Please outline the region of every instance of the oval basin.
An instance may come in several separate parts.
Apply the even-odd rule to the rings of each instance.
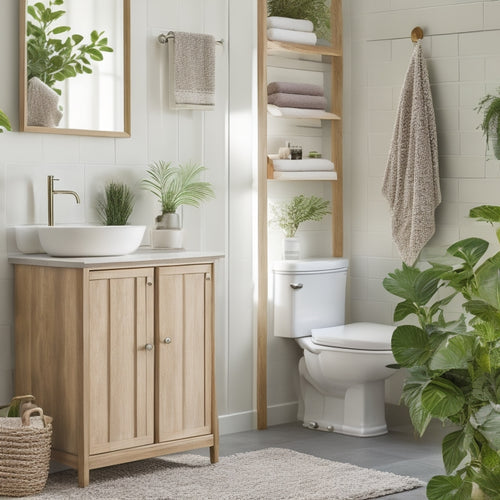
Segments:
[[[91,257],[124,255],[134,252],[141,245],[146,226],[93,226],[44,226],[38,228],[38,233],[41,244],[47,254],[59,257]]]

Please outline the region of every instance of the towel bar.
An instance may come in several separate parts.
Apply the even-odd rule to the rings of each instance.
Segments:
[[[168,43],[168,40],[171,39],[175,38],[175,36],[173,32],[169,32],[167,35],[163,34],[163,33],[158,36],[158,39],[159,43],[164,44]],[[219,39],[214,42],[219,45],[224,45],[224,39]]]

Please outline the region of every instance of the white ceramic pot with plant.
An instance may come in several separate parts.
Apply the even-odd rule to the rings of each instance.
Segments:
[[[161,205],[161,214],[156,217],[156,225],[152,232],[152,245],[156,248],[182,248],[182,228],[179,215],[177,211],[180,206],[185,205],[197,207],[204,201],[215,196],[210,182],[200,181],[199,177],[207,168],[195,163],[180,164],[176,166],[169,162],[161,161],[152,164],[147,171],[148,177],[142,181],[142,186],[157,197]]]
[[[329,201],[315,196],[307,197],[303,195],[298,195],[287,202],[271,205],[272,216],[270,223],[281,228],[284,233],[285,237],[283,241],[283,258],[286,260],[300,259],[300,243],[298,239],[295,235],[301,223],[308,221],[318,221],[322,220],[324,216],[331,213],[329,209]]]

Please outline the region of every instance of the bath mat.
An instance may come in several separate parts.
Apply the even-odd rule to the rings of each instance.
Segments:
[[[191,454],[180,454],[145,460],[90,471],[90,486],[78,489],[76,471],[68,470],[50,475],[45,489],[36,498],[95,499],[208,499],[212,500],[277,499],[334,499],[341,500],[368,499],[416,488],[425,484],[417,479],[336,462],[282,448],[269,448],[261,450],[221,457],[219,463],[211,465],[207,457]]]

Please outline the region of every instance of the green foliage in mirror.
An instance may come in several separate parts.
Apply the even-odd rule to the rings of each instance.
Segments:
[[[385,277],[383,284],[386,290],[403,300],[395,308],[394,321],[402,321],[411,316],[415,317],[418,324],[399,325],[395,330],[392,339],[392,350],[397,364],[409,371],[403,387],[402,399],[408,407],[412,422],[417,432],[422,436],[433,417],[451,423],[459,428],[445,437],[441,446],[446,474],[433,477],[427,487],[427,496],[431,500],[475,498],[478,491],[486,498],[498,498],[498,485],[500,481],[500,251],[487,259],[488,242],[478,238],[467,238],[449,246],[446,257],[432,260],[429,268],[422,270],[404,265]],[[470,217],[493,223],[500,221],[500,206],[482,206],[471,210]],[[463,315],[452,321],[446,321],[444,307],[455,297],[462,297]]]
[[[199,207],[200,203],[210,198],[214,198],[215,194],[210,183],[198,180],[200,175],[207,169],[204,167],[195,163],[179,164],[177,167],[170,162],[160,161],[153,163],[147,171],[148,177],[142,181],[143,187],[155,195],[161,203],[162,214],[169,213],[175,213],[178,207],[182,205],[187,205]]]
[[[483,113],[483,120],[480,126],[486,138],[487,144],[492,143],[496,159],[500,159],[500,96],[488,94],[480,100],[476,110]]]
[[[104,199],[98,200],[97,208],[99,216],[105,225],[126,225],[134,207],[134,195],[128,186],[125,183],[111,182],[105,186]]]
[[[0,110],[0,133],[1,133],[5,130],[3,129],[10,131],[11,129],[11,125],[9,120],[7,116],[4,112]]]
[[[47,5],[40,1],[27,7],[28,18],[27,23],[27,74],[28,80],[34,77],[38,78],[60,95],[62,91],[56,87],[57,83],[84,73],[92,74],[92,63],[104,60],[104,52],[113,52],[104,33],[93,30],[89,36],[89,41],[85,42],[85,38],[82,34],[71,33],[71,27],[55,23],[67,12],[58,8],[64,4],[64,0],[49,0]]]
[[[318,221],[322,220],[324,216],[331,213],[329,209],[329,201],[315,196],[307,197],[303,195],[297,195],[292,200],[283,203],[271,205],[272,217],[269,223],[279,226],[283,231],[287,238],[294,237],[301,223],[308,221]]]

